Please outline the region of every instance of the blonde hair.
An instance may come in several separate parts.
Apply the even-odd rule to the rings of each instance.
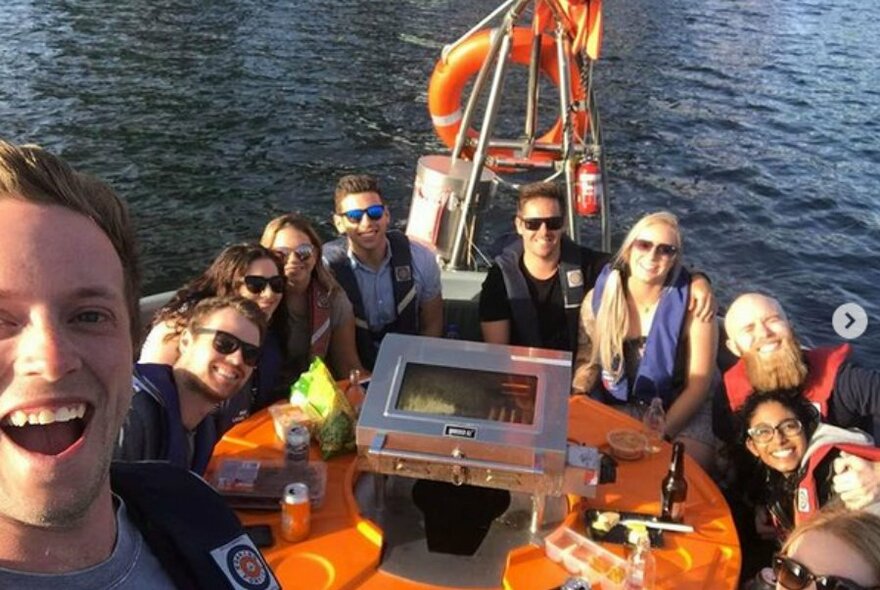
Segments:
[[[875,582],[880,582],[880,516],[865,510],[850,511],[838,507],[833,509],[826,509],[821,511],[810,520],[797,526],[785,541],[781,551],[782,555],[788,555],[792,545],[799,539],[810,532],[823,532],[831,535],[849,546],[850,550],[859,554],[872,569]]]
[[[290,213],[276,217],[267,223],[259,243],[266,248],[272,249],[274,241],[278,233],[284,229],[291,228],[306,235],[315,249],[316,264],[313,269],[311,278],[316,281],[323,291],[329,294],[334,293],[339,286],[336,280],[323,264],[323,250],[320,238],[309,220],[299,213]]]
[[[628,233],[612,262],[612,269],[606,281],[595,323],[591,364],[601,366],[603,370],[610,372],[616,381],[624,373],[623,342],[629,329],[629,322],[626,293],[626,279],[629,275],[628,263],[634,242],[643,230],[653,225],[662,224],[672,229],[676,234],[678,251],[675,256],[675,265],[670,271],[670,277],[679,270],[682,251],[682,244],[678,221],[672,213],[661,211],[646,215],[637,222]]]

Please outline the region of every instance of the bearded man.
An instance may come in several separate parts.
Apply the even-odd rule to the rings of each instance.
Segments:
[[[726,345],[740,360],[724,374],[724,380],[728,403],[731,410],[736,411],[751,393],[789,389],[799,391],[819,409],[825,421],[841,427],[861,426],[873,431],[871,420],[877,422],[880,417],[880,372],[861,368],[849,360],[851,349],[849,344],[803,350],[780,303],[774,298],[756,293],[747,293],[738,297],[731,305],[725,318]]]

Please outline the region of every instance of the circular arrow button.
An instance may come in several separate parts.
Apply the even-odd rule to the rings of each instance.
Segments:
[[[867,314],[861,306],[855,303],[846,303],[838,307],[833,314],[832,321],[833,327],[837,334],[843,338],[851,340],[859,337],[867,330],[868,320]]]

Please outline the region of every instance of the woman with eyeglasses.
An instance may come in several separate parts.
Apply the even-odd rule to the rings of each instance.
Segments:
[[[667,211],[646,215],[630,230],[612,262],[602,270],[594,288],[584,298],[581,308],[581,319],[572,388],[574,392],[583,392],[638,418],[653,398],[660,397],[667,413],[663,438],[683,441],[687,452],[707,470],[711,468],[715,454],[712,430],[710,389],[718,378],[715,366],[718,332],[717,323],[698,321],[689,304],[691,274],[682,264],[682,241],[676,217]]]
[[[758,459],[763,482],[755,502],[760,506],[765,506],[771,522],[763,522],[765,512],[760,508],[756,515],[756,527],[772,525],[778,539],[783,539],[794,526],[811,518],[821,508],[830,503],[838,503],[851,510],[863,508],[876,503],[880,494],[880,449],[874,447],[871,437],[855,428],[849,430],[821,423],[817,409],[795,390],[751,394],[739,413],[743,430],[742,439],[748,451]]]
[[[364,370],[356,349],[354,316],[351,303],[343,290],[322,263],[322,245],[319,237],[309,221],[301,215],[294,213],[275,217],[265,226],[260,243],[283,257],[283,270],[287,280],[284,311],[287,356],[282,377],[287,381],[294,381],[308,366],[312,356],[324,357],[336,378],[348,377],[352,369]]]
[[[251,379],[239,394],[224,403],[217,413],[218,429],[221,433],[256,409],[268,404],[267,400],[275,397],[274,392],[279,387],[284,343],[284,325],[276,313],[283,298],[286,283],[281,262],[272,251],[256,243],[240,243],[225,248],[203,273],[179,289],[169,302],[155,314],[150,330],[143,344],[138,362],[173,365],[179,357],[179,340],[191,312],[197,303],[209,297],[239,295],[257,304],[269,322],[269,330],[263,343],[259,364]]]
[[[780,553],[774,558],[773,569],[776,579],[776,589],[784,590],[880,590],[880,516],[867,511],[838,511],[824,511],[806,523],[797,527],[786,541]]]

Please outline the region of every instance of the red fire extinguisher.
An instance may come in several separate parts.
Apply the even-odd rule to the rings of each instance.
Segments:
[[[576,185],[575,189],[576,207],[577,214],[581,216],[594,216],[599,213],[603,187],[601,176],[597,162],[591,159],[583,160],[577,167],[576,172]]]

